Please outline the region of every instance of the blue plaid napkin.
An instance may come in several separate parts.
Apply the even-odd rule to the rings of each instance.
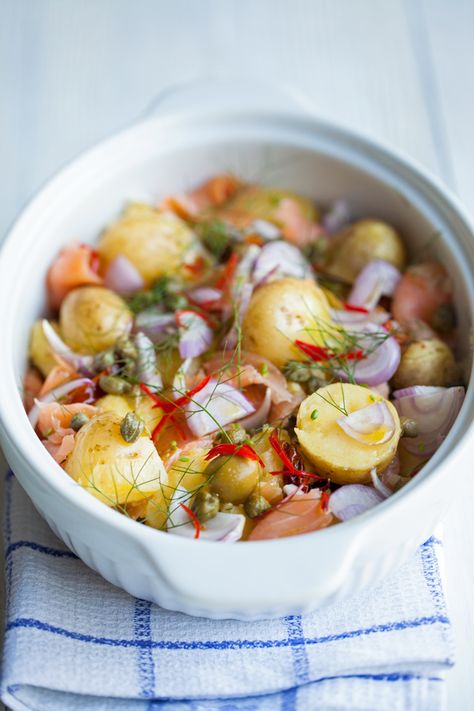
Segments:
[[[148,602],[133,598],[104,581],[67,550],[38,515],[11,473],[6,480],[5,504],[6,577],[8,602],[2,683],[2,701],[14,711],[311,711],[317,709],[328,711],[437,711],[444,706],[443,670],[453,664],[451,634],[439,570],[441,541],[431,537],[408,564],[382,584],[361,595],[315,613],[262,622],[212,621],[163,610]]]

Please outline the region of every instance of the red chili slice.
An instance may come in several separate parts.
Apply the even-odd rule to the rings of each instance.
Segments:
[[[208,452],[205,458],[207,461],[221,455],[228,456],[237,455],[251,460],[258,461],[261,466],[264,466],[263,461],[251,446],[247,444],[240,445],[231,443],[224,443],[215,446]]]
[[[295,345],[303,352],[307,355],[313,360],[317,362],[328,360],[332,357],[326,348],[309,343],[304,342],[300,340],[296,340]]]
[[[344,306],[345,310],[359,313],[368,314],[369,310],[361,306],[358,306],[347,303],[344,303]]]
[[[316,474],[308,472],[302,469],[298,469],[285,451],[283,446],[278,437],[278,431],[274,429],[269,438],[270,444],[282,461],[286,469],[279,471],[271,472],[272,475],[287,474],[293,475],[302,478],[311,478],[319,480],[325,480],[324,478]]]
[[[239,258],[237,253],[233,252],[227,261],[224,267],[223,273],[215,284],[216,288],[222,288],[226,287],[233,277],[238,264]]]
[[[192,510],[187,506],[183,503],[180,503],[180,505],[183,509],[189,516],[190,517],[195,528],[195,534],[193,538],[198,539],[200,534],[201,528],[201,526],[198,518]]]
[[[322,510],[326,512],[328,511],[330,495],[330,491],[326,489],[321,491],[321,506]]]

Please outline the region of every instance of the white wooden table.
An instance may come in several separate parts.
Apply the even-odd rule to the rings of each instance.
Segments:
[[[474,212],[474,0],[41,0],[3,0],[0,5],[0,151],[2,176],[0,194],[0,235],[31,194],[59,167],[88,145],[135,119],[161,87],[213,71],[223,76],[243,74],[294,85],[312,99],[320,115],[352,126],[405,151],[441,177]],[[457,666],[448,674],[449,711],[468,711],[474,704],[474,518],[472,514],[474,482],[471,478],[462,494],[454,497],[454,506],[445,524],[449,603],[457,641]]]

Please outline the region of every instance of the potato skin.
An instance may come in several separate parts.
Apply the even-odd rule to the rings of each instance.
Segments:
[[[62,337],[69,347],[78,353],[97,353],[112,346],[120,335],[130,331],[132,324],[133,316],[122,298],[110,290],[102,287],[86,286],[72,290],[63,300],[60,311],[60,325]]]
[[[210,489],[213,493],[218,494],[222,502],[226,503],[239,504],[243,503],[250,495],[256,486],[260,478],[261,470],[259,463],[253,460],[234,455],[231,458],[224,456],[216,458],[209,463],[204,473],[206,478],[210,477],[209,484]]]
[[[333,481],[339,484],[362,483],[370,482],[370,470],[375,467],[379,473],[386,468],[396,454],[401,431],[398,414],[390,401],[385,401],[392,415],[396,425],[395,432],[390,440],[379,445],[369,445],[358,442],[345,433],[336,421],[344,415],[331,403],[332,399],[339,405],[345,404],[346,409],[349,414],[384,399],[375,392],[360,385],[333,383],[312,394],[300,405],[295,433],[304,454],[315,466],[317,472],[327,476]],[[319,411],[316,419],[312,419],[311,414],[315,410]]]
[[[286,190],[279,188],[264,187],[255,185],[241,187],[225,205],[221,212],[225,218],[226,213],[237,223],[245,224],[252,219],[261,219],[278,223],[278,208],[283,200],[290,199],[298,204],[304,217],[311,221],[316,221],[319,215],[318,211],[313,202],[309,199]]]
[[[383,221],[374,219],[365,219],[356,222],[342,230],[331,242],[331,248],[325,270],[330,274],[340,278],[349,283],[353,283],[360,272],[367,263],[374,260],[384,260],[392,264],[400,270],[404,268],[406,261],[406,252],[404,244],[395,229]]]
[[[178,269],[182,263],[185,251],[190,247],[194,239],[193,233],[182,219],[171,213],[162,212],[147,205],[131,204],[124,212],[120,218],[106,229],[99,242],[98,249],[102,261],[106,268],[109,263],[119,255],[125,256],[137,269],[147,285],[163,274],[171,273]]]
[[[449,386],[457,383],[458,377],[458,367],[451,349],[441,339],[419,340],[409,344],[403,352],[399,366],[392,379],[392,385],[396,390],[416,385],[427,386]]]
[[[53,352],[45,335],[42,323],[42,319],[35,321],[31,329],[29,344],[29,356],[34,366],[36,366],[42,374],[46,377],[52,369],[57,363]],[[51,322],[51,326],[59,333],[59,327],[55,322]]]
[[[149,437],[144,431],[134,443],[126,443],[120,432],[121,417],[110,411],[99,414],[83,426],[77,434],[74,448],[66,462],[65,469],[72,478],[103,502],[111,506],[136,502],[151,496],[167,484],[167,474],[162,461]]]
[[[323,343],[317,331],[324,323],[331,324],[328,302],[324,293],[313,281],[290,278],[284,278],[261,286],[254,292],[242,324],[243,348],[266,358],[280,368],[290,359],[303,360],[307,357],[293,344],[298,339],[319,344]],[[310,335],[305,329],[315,329]]]

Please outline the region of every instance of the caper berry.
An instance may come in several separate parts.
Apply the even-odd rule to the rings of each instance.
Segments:
[[[128,444],[136,441],[143,431],[143,421],[133,412],[128,412],[122,420],[120,426],[120,431],[123,438]]]
[[[89,421],[89,417],[83,412],[77,412],[71,419],[70,423],[70,427],[76,432],[80,430],[82,426],[83,426]]]
[[[432,317],[431,324],[434,329],[440,332],[445,333],[449,332],[456,326],[456,315],[453,306],[450,304],[446,303],[438,306],[435,311]]]
[[[400,421],[402,432],[402,437],[414,438],[418,436],[418,429],[417,422],[410,418],[402,416],[400,419]]]
[[[103,375],[99,380],[99,386],[105,393],[110,394],[118,394],[116,395],[124,394],[129,392],[131,388],[130,384],[125,380],[117,376],[107,375]]]
[[[219,511],[220,500],[218,495],[201,489],[196,495],[192,507],[193,512],[195,513],[199,521],[203,523],[215,517]]]
[[[263,496],[255,492],[245,501],[244,508],[246,514],[251,518],[255,518],[259,516],[269,509],[271,505]]]

